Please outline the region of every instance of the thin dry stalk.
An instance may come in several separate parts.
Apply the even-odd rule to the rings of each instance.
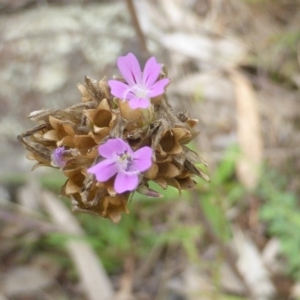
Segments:
[[[126,0],[128,9],[129,12],[131,17],[132,23],[134,27],[142,50],[143,50],[145,57],[148,56],[149,56],[149,51],[148,51],[146,39],[144,34],[142,30],[137,16],[135,7],[133,1],[134,0]]]
[[[159,243],[156,243],[142,265],[140,266],[135,275],[135,285],[138,286],[140,285],[142,279],[143,279],[148,275],[155,266],[155,264],[161,254],[163,250],[163,245]]]
[[[198,201],[199,195],[195,192],[193,192],[193,197],[195,201],[199,202],[199,208],[198,212],[199,212],[200,221],[205,230],[206,233],[211,241],[212,242],[216,245],[231,269],[234,273],[235,275],[243,284],[247,298],[249,299],[253,299],[251,290],[249,286],[242,275],[237,267],[236,262],[236,261],[228,247],[223,243],[214,230],[210,222],[206,216],[203,210],[201,202]]]

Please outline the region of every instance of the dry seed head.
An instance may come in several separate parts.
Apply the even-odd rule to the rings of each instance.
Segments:
[[[98,147],[110,139],[120,138],[127,142],[134,152],[146,146],[151,147],[153,153],[152,164],[150,168],[139,175],[139,184],[135,190],[153,198],[162,196],[149,188],[149,180],[158,183],[164,190],[169,185],[181,190],[191,190],[195,188],[194,175],[210,180],[196,164],[208,165],[198,154],[192,151],[185,145],[196,137],[200,133],[194,128],[198,121],[191,118],[187,112],[174,115],[165,93],[151,99],[151,105],[145,109],[132,109],[128,101],[124,101],[112,95],[106,77],[98,82],[86,76],[84,84],[78,84],[78,88],[82,97],[81,102],[65,109],[55,110],[54,109],[35,111],[29,114],[29,118],[39,125],[21,134],[18,138],[29,152],[28,158],[37,162],[34,168],[41,166],[60,168],[67,179],[61,190],[61,194],[70,198],[74,212],[93,213],[116,222],[120,221],[122,213],[129,213],[127,203],[130,195],[130,191],[118,194],[114,186],[115,176],[104,182],[98,182],[93,174],[87,173],[89,168],[104,159],[99,156]],[[166,78],[167,72],[165,68],[158,79]],[[113,77],[124,83],[125,79],[118,76]],[[54,159],[60,159],[62,163],[58,166]]]

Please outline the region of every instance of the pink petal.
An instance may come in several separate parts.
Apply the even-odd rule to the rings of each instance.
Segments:
[[[109,80],[108,83],[111,89],[111,93],[112,95],[121,99],[126,99],[126,94],[129,92],[127,91],[131,88],[128,85],[122,82],[115,80]]]
[[[88,173],[91,173],[95,175],[97,180],[100,182],[104,182],[106,181],[115,175],[118,171],[118,167],[114,160],[106,159],[88,169],[87,168]]]
[[[140,108],[144,109],[149,107],[150,103],[150,100],[143,98],[132,98],[131,100],[130,98],[129,105],[132,109],[136,109]]]
[[[120,172],[119,172],[116,177],[114,185],[114,187],[117,193],[122,193],[126,191],[131,191],[137,188],[138,184],[138,175],[136,174],[131,174]]]
[[[154,83],[157,79],[161,70],[161,65],[157,63],[155,57],[151,57],[146,63],[143,74],[143,82],[145,86],[150,88]]]
[[[59,147],[55,149],[55,150],[51,156],[51,164],[56,167],[63,168],[65,166],[66,162],[63,156],[65,149],[64,147]]]
[[[119,57],[117,63],[120,72],[129,85],[133,86],[134,85],[142,82],[142,76],[140,67],[139,63],[137,59],[132,53],[128,53],[128,55],[127,56]]]
[[[160,80],[155,83],[154,84],[151,88],[148,94],[148,95],[150,98],[158,96],[163,94],[165,90],[164,90],[166,86],[170,81],[168,78],[165,78]]]
[[[108,83],[111,89],[111,94],[114,96],[123,100],[129,100],[135,96],[131,90],[133,89],[128,85],[116,80],[109,80]]]
[[[130,147],[126,142],[119,138],[114,138],[116,139],[111,139],[107,140],[107,142],[99,146],[98,151],[100,155],[106,158],[111,159],[116,159],[116,155],[119,154],[123,153],[126,151],[130,153],[130,154],[134,152],[132,150]]]
[[[152,163],[152,149],[149,147],[145,146],[134,152],[133,157],[133,167],[141,172],[145,171],[151,167]]]

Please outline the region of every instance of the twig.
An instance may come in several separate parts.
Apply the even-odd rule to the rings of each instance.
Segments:
[[[132,22],[139,40],[141,47],[142,51],[144,52],[145,56],[149,56],[149,52],[147,46],[146,40],[143,32],[140,26],[139,20],[138,19],[133,1],[134,0],[126,0],[128,9],[131,17]]]
[[[216,245],[237,278],[243,283],[245,290],[246,295],[248,299],[253,299],[251,290],[248,284],[245,280],[244,278],[237,267],[236,264],[235,260],[230,250],[223,243],[214,230],[210,222],[206,216],[203,210],[202,205],[200,200],[199,205],[199,211],[200,221],[205,229],[205,231],[212,242]],[[197,191],[193,192],[193,198],[196,200],[198,196]]]

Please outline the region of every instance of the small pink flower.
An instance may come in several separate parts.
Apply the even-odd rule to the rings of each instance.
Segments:
[[[101,156],[106,159],[86,170],[90,173],[94,174],[99,182],[104,182],[116,175],[114,186],[115,191],[120,194],[126,191],[132,191],[136,189],[139,183],[139,174],[150,168],[152,164],[152,149],[146,146],[141,148],[134,152],[132,150],[129,145],[120,138],[110,139],[105,143],[99,146],[98,151]]]
[[[162,67],[156,60],[155,57],[151,57],[146,63],[143,74],[137,59],[131,52],[127,56],[119,57],[117,63],[120,72],[127,83],[125,83],[115,80],[109,80],[108,83],[111,89],[112,95],[121,99],[129,101],[129,104],[132,109],[142,108],[144,109],[149,107],[151,98],[162,95],[166,86],[171,81],[167,78],[165,78],[157,81]]]
[[[63,157],[64,151],[65,153],[65,148],[63,147],[60,147],[56,148],[51,156],[51,165],[55,167],[63,168],[65,166],[66,162],[66,161]]]

